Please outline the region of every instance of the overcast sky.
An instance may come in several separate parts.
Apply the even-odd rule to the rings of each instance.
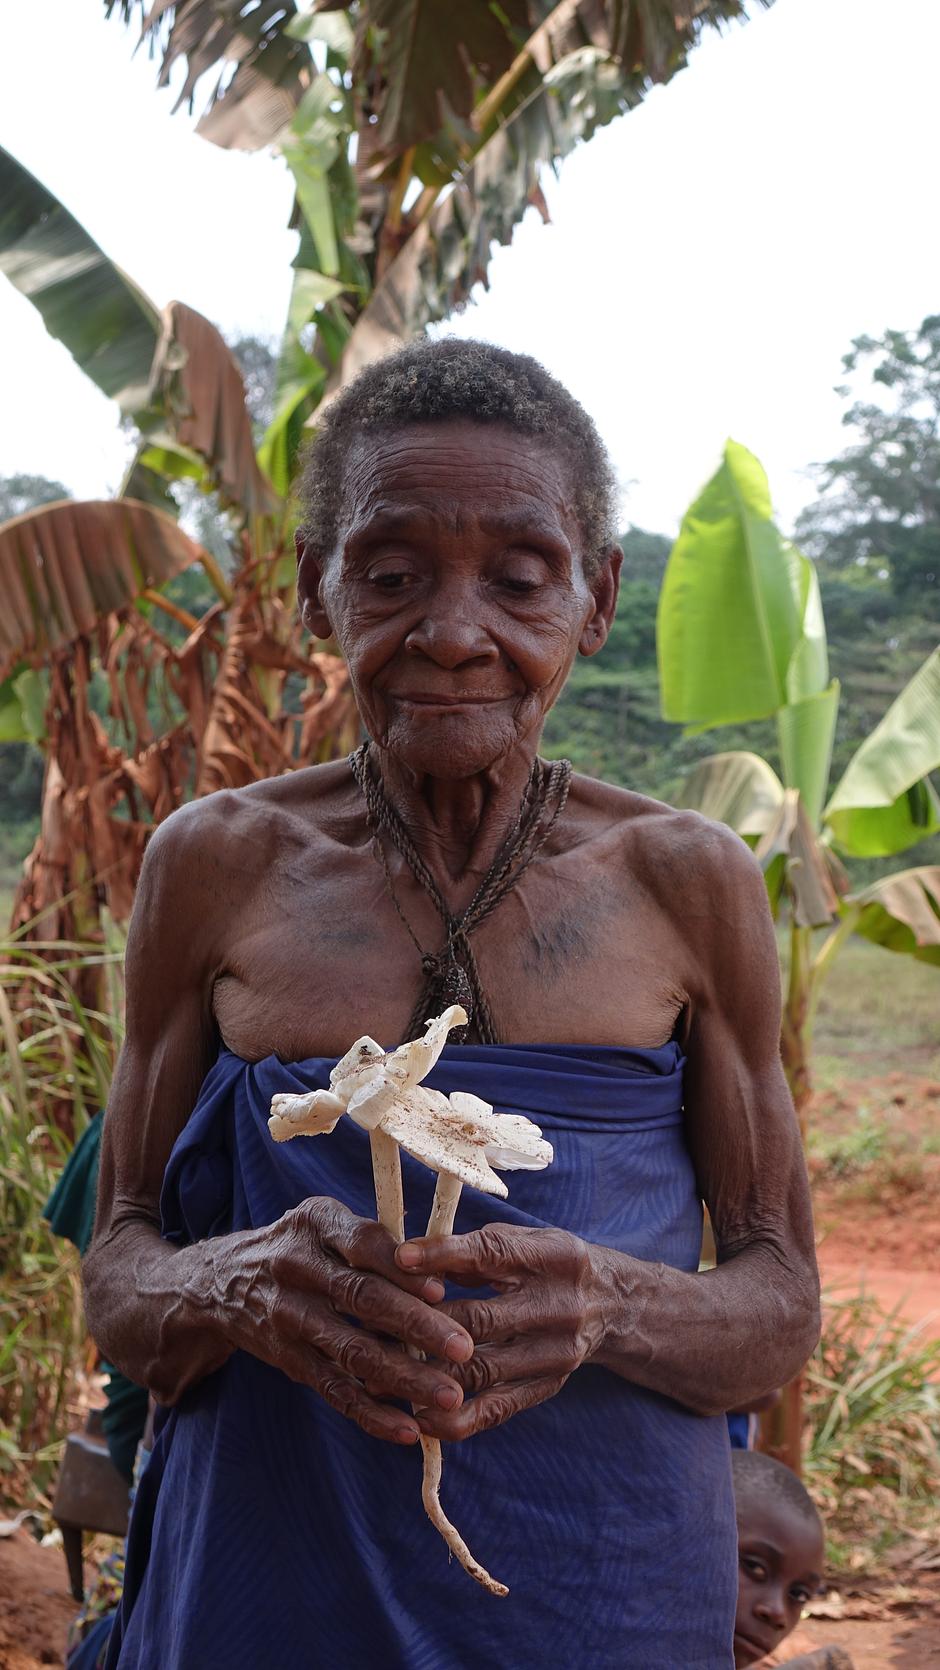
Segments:
[[[806,466],[846,444],[834,385],[852,336],[914,325],[940,307],[937,197],[939,0],[777,0],[772,9],[698,48],[686,72],[576,152],[546,187],[553,223],[545,228],[531,211],[511,246],[494,257],[491,289],[447,327],[533,353],[567,383],[597,419],[625,488],[625,521],[671,533],[731,434],[762,457],[785,525],[814,492]],[[280,335],[297,237],[286,230],[292,197],[286,168],[275,156],[223,152],[197,138],[184,111],[171,118],[172,94],[155,91],[155,66],[115,17],[106,24],[102,0],[47,0],[4,9],[0,89],[0,141],[56,193],[109,253],[160,304],[178,297],[208,315],[228,334]],[[0,278],[0,474],[28,471],[61,479],[77,496],[102,496],[118,483],[125,453],[116,409],[86,381],[23,298]]]

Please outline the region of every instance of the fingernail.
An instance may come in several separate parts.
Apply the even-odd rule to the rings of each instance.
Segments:
[[[454,1362],[463,1362],[468,1361],[473,1352],[472,1342],[465,1336],[460,1334],[452,1334],[445,1343],[444,1352],[445,1356]]]
[[[406,1244],[396,1248],[396,1258],[401,1268],[417,1268],[422,1260],[422,1254],[420,1248]]]
[[[435,1301],[439,1301],[444,1295],[445,1289],[443,1283],[436,1278],[428,1278],[425,1282],[423,1288],[424,1295],[428,1300]]]
[[[414,1428],[401,1426],[396,1431],[395,1435],[398,1441],[402,1443],[414,1444],[417,1440],[417,1435]]]
[[[447,1410],[454,1409],[461,1400],[461,1395],[459,1390],[456,1386],[440,1387],[435,1395],[435,1401],[440,1408]]]

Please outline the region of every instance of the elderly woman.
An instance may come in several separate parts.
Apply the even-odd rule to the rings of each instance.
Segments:
[[[304,624],[343,649],[368,742],[354,757],[186,805],[149,844],[129,941],[127,1034],[105,1126],[98,1227],[85,1269],[89,1323],[107,1358],[153,1390],[161,1406],[155,1449],[134,1509],[124,1604],[107,1662],[124,1670],[305,1670],[313,1664],[388,1670],[730,1668],[736,1587],[734,1509],[724,1412],[781,1384],[800,1367],[816,1340],[817,1298],[810,1210],[800,1144],[778,1056],[778,968],[761,875],[745,846],[726,829],[539,759],[539,733],[576,657],[601,650],[615,612],[619,567],[609,463],[587,414],[532,360],[474,342],[446,341],[412,347],[366,371],[334,401],[307,463],[297,585]],[[272,1093],[325,1086],[334,1060],[363,1032],[396,1044],[455,1000],[471,1014],[467,1037],[447,1048],[429,1084],[471,1092],[538,1121],[556,1148],[551,1171],[519,1175],[506,1204],[465,1189],[455,1236],[396,1247],[375,1222],[366,1134],[345,1120],[328,1141],[275,1147],[265,1127]],[[494,1600],[451,1563],[419,1504],[419,1433],[447,1439],[446,1500],[468,1542],[512,1592]],[[407,1161],[405,1194],[416,1226],[424,1221],[434,1177]],[[719,1266],[697,1274],[704,1200],[714,1224]]]

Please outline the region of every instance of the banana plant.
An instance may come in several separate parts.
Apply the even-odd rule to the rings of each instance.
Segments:
[[[347,750],[357,737],[345,666],[322,646],[305,648],[292,602],[291,512],[257,461],[240,369],[214,325],[178,301],[161,311],[109,258],[56,198],[12,157],[0,151],[0,269],[37,307],[49,329],[136,427],[138,447],[116,500],[45,505],[0,526],[0,587],[9,603],[0,622],[0,737],[38,740],[47,756],[39,833],[14,905],[14,926],[33,939],[94,941],[102,938],[101,907],[119,922],[129,914],[149,830],[190,794],[243,783]],[[234,538],[226,571],[178,525],[171,484],[183,476],[216,493],[229,513]],[[181,604],[172,582],[197,565],[206,577],[197,615]],[[78,994],[96,1008],[96,993],[83,987]]]
[[[129,22],[139,9],[143,36],[160,57],[160,82],[185,63],[184,103],[208,70],[219,77],[197,130],[214,144],[247,148],[276,147],[295,179],[296,270],[278,365],[275,416],[256,451],[237,367],[215,328],[179,301],[161,311],[103,252],[62,204],[9,155],[0,153],[0,269],[38,308],[48,328],[136,428],[139,444],[120,494],[137,521],[112,506],[76,507],[65,516],[37,510],[0,547],[1,574],[25,601],[0,659],[0,735],[37,734],[38,687],[46,679],[47,786],[41,834],[16,911],[21,923],[62,896],[127,914],[146,830],[185,795],[288,768],[307,750],[338,747],[350,723],[340,662],[302,653],[290,610],[289,497],[300,445],[323,399],[362,365],[451,311],[486,274],[493,242],[507,242],[530,203],[545,213],[539,172],[681,69],[705,29],[747,14],[743,0],[707,0],[677,11],[670,0],[625,8],[616,0],[505,0],[505,5],[446,6],[442,0],[358,0],[346,10],[327,0],[302,10],[290,0],[103,0]],[[180,546],[174,567],[199,561],[215,589],[216,603],[197,620],[166,595],[167,569],[149,561],[140,539],[168,540],[158,514],[177,516],[172,484],[183,478],[219,495],[234,521],[230,575]],[[43,583],[45,556],[60,535],[55,568],[66,590],[98,600],[74,633],[57,621],[60,602]],[[108,678],[113,719],[124,726],[126,749],[116,751],[87,696],[98,676]],[[170,687],[174,721],[154,735],[146,697],[158,670]],[[96,590],[103,552],[121,548],[122,583]],[[307,681],[305,713],[298,719],[284,703],[291,679]],[[79,928],[71,905],[55,928],[69,938]],[[108,521],[114,536],[100,546],[93,531]]]
[[[159,57],[161,86],[184,64],[187,74],[178,102],[192,104],[197,83],[208,71],[218,77],[196,131],[223,148],[276,148],[293,173],[296,195],[291,223],[301,234],[281,356],[275,416],[260,450],[261,463],[279,493],[288,493],[297,446],[323,397],[370,361],[452,312],[487,275],[493,243],[507,244],[530,205],[547,218],[540,173],[683,68],[703,33],[749,15],[745,0],[699,0],[682,8],[667,0],[624,6],[621,0],[480,0],[461,6],[438,0],[320,0],[304,8],[288,0],[104,0],[105,13],[140,21],[141,37]]]
[[[856,933],[885,948],[940,966],[940,866],[901,870],[853,894],[840,857],[894,856],[940,829],[940,798],[930,775],[940,769],[940,646],[927,658],[869,736],[861,741],[836,785],[828,781],[840,692],[831,676],[818,580],[813,563],[779,533],[773,521],[767,477],[755,456],[729,440],[719,469],[687,512],[666,570],[658,608],[657,641],[662,714],[698,733],[719,725],[775,719],[783,779],[758,754],[742,751],[717,754],[700,761],[681,784],[676,801],[727,823],[753,846],[762,865],[774,914],[784,908],[789,917],[789,963],[781,1042],[784,1067],[803,1127],[811,1090],[810,1055],[812,1021],[821,983],[848,935]]]
[[[940,647],[929,656],[868,738],[861,742],[836,786],[828,783],[840,690],[830,671],[819,585],[813,564],[774,527],[767,477],[755,456],[729,440],[720,467],[687,512],[666,569],[658,607],[657,640],[662,714],[697,734],[719,725],[775,719],[783,779],[760,755],[744,750],[715,754],[700,761],[681,784],[675,801],[728,824],[753,847],[763,869],[772,909],[789,917],[789,954],[780,1051],[804,1138],[812,1086],[810,1062],[812,1024],[821,984],[848,935],[858,933],[880,946],[940,966],[940,866],[905,869],[852,894],[840,856],[887,856],[904,851],[940,828],[940,803],[930,774],[940,768]],[[762,1418],[761,1446],[801,1472],[804,1385],[800,1374],[784,1389],[778,1406]]]

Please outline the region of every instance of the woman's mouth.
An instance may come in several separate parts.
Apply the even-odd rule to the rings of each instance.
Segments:
[[[511,698],[506,694],[490,694],[467,692],[450,693],[424,692],[403,692],[392,696],[393,700],[411,705],[426,707],[457,707],[487,705],[495,705]]]

